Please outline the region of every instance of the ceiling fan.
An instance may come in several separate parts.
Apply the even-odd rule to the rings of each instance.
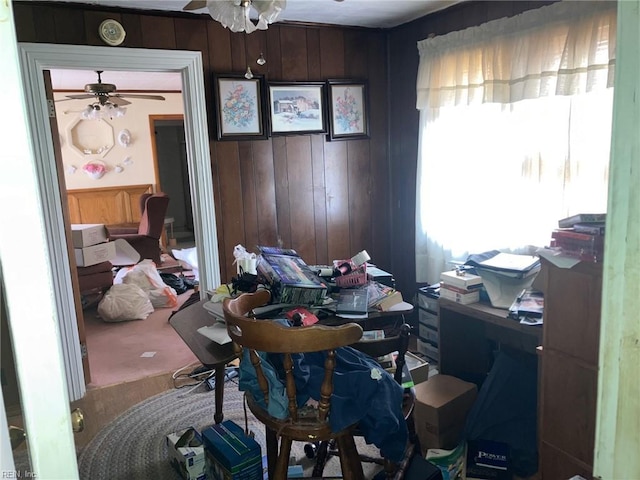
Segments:
[[[97,83],[89,83],[84,86],[85,94],[78,94],[66,95],[66,98],[57,101],[62,101],[76,99],[80,99],[95,98],[95,103],[99,106],[124,106],[132,103],[125,98],[135,98],[153,100],[165,100],[165,97],[160,95],[136,94],[122,94],[116,93],[116,85],[108,83],[103,83],[101,79],[101,75],[104,71],[96,71],[98,79]]]
[[[274,23],[280,14],[286,8],[286,0],[192,0],[182,9],[185,11],[192,11],[207,8],[211,17],[233,32],[242,32],[251,33],[257,30],[266,30],[269,24]],[[257,14],[257,23],[253,22],[250,17],[252,14],[251,9],[255,10]]]

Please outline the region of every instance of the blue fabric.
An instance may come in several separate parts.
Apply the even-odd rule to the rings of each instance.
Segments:
[[[267,380],[269,387],[269,402],[268,407],[264,401],[264,396],[258,383],[255,369],[252,365],[248,350],[244,349],[239,371],[239,391],[250,391],[256,402],[272,416],[279,419],[284,419],[289,416],[288,407],[288,399],[287,399],[284,385],[280,380],[277,373],[269,361],[266,354],[262,352],[257,352],[261,359],[262,370]]]
[[[329,421],[332,431],[337,432],[357,422],[367,443],[372,443],[381,450],[381,454],[389,460],[398,462],[402,460],[408,437],[408,429],[402,412],[403,388],[372,358],[350,347],[336,349],[336,364],[333,380],[334,384]],[[298,406],[304,405],[310,398],[320,401],[320,389],[324,376],[325,352],[308,353],[292,355]],[[282,381],[283,375],[281,356],[261,354],[262,366],[268,381],[271,395],[268,410],[272,416],[282,419],[288,417],[286,392]],[[254,369],[246,353],[240,365],[239,390],[251,392],[258,403],[265,407]]]

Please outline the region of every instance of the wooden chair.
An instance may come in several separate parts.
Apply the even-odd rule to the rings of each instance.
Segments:
[[[404,322],[393,334],[382,339],[370,340],[362,340],[350,346],[374,358],[379,358],[398,351],[395,361],[396,367],[394,378],[397,383],[403,385],[402,374],[405,363],[405,355],[408,350],[412,327]],[[386,478],[395,480],[403,478],[411,458],[415,452],[420,450],[413,420],[413,413],[415,402],[415,394],[412,388],[405,388],[403,399],[403,414],[409,430],[409,442],[406,447],[403,460],[399,463],[392,462],[387,459],[371,457],[360,455],[360,460],[366,462],[373,462],[384,466]],[[321,477],[327,460],[330,456],[339,454],[339,447],[336,448],[335,442],[320,442],[315,452],[316,462],[313,473],[313,477]],[[353,436],[357,436],[361,433],[356,429]],[[309,453],[308,447],[304,449]]]
[[[301,327],[287,327],[271,320],[257,320],[246,316],[255,308],[267,304],[270,297],[269,291],[261,290],[255,293],[245,293],[234,299],[224,299],[223,308],[228,332],[237,348],[242,362],[244,356],[242,350],[247,350],[256,373],[265,404],[269,404],[270,394],[268,384],[258,352],[277,353],[282,354],[285,373],[285,388],[288,401],[288,417],[284,419],[274,418],[259,404],[250,392],[244,392],[247,405],[256,418],[266,426],[267,455],[270,480],[285,480],[287,475],[291,446],[293,441],[324,441],[334,439],[339,447],[339,454],[343,478],[347,480],[364,480],[363,471],[352,434],[353,425],[338,432],[332,432],[328,420],[330,412],[336,349],[358,342],[362,335],[362,328],[354,323],[333,327],[317,325]],[[316,409],[299,409],[296,400],[296,388],[293,373],[292,353],[327,351],[320,400]],[[278,450],[277,437],[281,437]]]

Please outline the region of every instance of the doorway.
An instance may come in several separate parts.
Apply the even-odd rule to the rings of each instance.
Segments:
[[[76,400],[85,395],[81,357],[82,353],[78,341],[77,321],[73,305],[73,292],[68,267],[69,261],[66,249],[66,235],[61,208],[62,202],[57,180],[56,163],[42,72],[49,69],[63,68],[95,70],[106,69],[129,71],[172,71],[181,72],[184,88],[186,150],[188,162],[189,182],[192,186],[194,227],[201,289],[202,294],[220,284],[219,261],[207,125],[201,52],[134,49],[129,48],[19,43],[22,74],[29,116],[29,130],[33,149],[42,209],[47,231],[47,250],[54,276],[55,316],[60,328],[69,399]]]
[[[191,248],[195,247],[194,222],[192,211],[192,199],[189,183],[184,123],[184,119],[182,115],[149,115],[154,162],[157,166],[158,179],[163,191],[168,194],[171,200],[166,216],[166,242],[167,250]]]

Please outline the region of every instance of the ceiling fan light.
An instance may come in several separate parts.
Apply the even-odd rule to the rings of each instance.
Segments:
[[[101,108],[99,104],[89,104],[81,113],[81,117],[86,120],[98,120],[102,118]]]
[[[209,0],[207,3],[207,8],[211,17],[233,32],[242,32],[251,33],[257,29],[264,30],[268,29],[268,24],[275,22],[286,4],[286,0]],[[251,7],[255,8],[258,14],[257,26],[251,19]]]
[[[253,0],[252,3],[253,7],[255,8],[259,15],[259,19],[269,24],[276,22],[279,16],[286,6],[286,0]]]

